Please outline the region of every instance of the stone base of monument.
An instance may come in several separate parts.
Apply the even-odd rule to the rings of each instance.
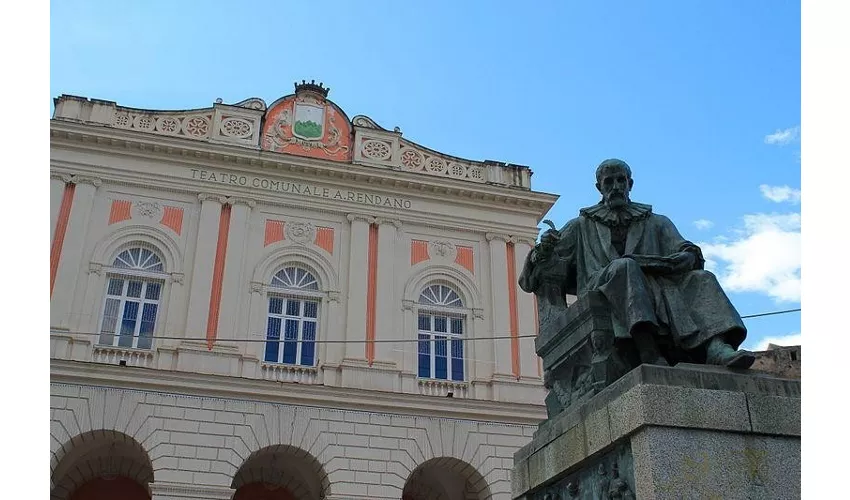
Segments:
[[[541,424],[532,441],[515,454],[512,475],[513,498],[522,500],[619,499],[797,499],[801,498],[800,467],[800,382],[750,372],[703,365],[680,364],[674,367],[641,365],[596,394]]]

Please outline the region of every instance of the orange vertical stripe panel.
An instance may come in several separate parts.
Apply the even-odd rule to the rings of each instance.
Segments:
[[[131,218],[131,202],[126,200],[113,200],[111,206],[109,221],[109,225],[127,220]]]
[[[227,247],[231,210],[231,205],[223,205],[221,211],[216,251],[214,265],[208,317],[207,334],[208,348],[211,350],[215,342],[219,318],[223,279]]]
[[[333,254],[334,246],[334,228],[318,227],[317,229],[315,241],[314,243],[321,248],[322,248],[331,254]]]
[[[65,235],[70,216],[75,189],[75,184],[67,183],[65,188],[61,202],[55,230],[54,237],[51,247],[50,266],[50,294],[52,295],[64,240]]]
[[[420,262],[428,260],[430,257],[428,251],[428,242],[419,240],[411,240],[411,265],[414,265]]]
[[[468,270],[474,274],[474,262],[473,251],[472,247],[458,246],[457,249],[457,254],[455,262]]]
[[[366,357],[370,367],[374,360],[374,353],[375,349],[374,342],[375,338],[376,316],[376,299],[378,244],[378,226],[373,224],[369,227],[368,250],[368,258],[367,260],[368,270],[366,332]]]
[[[519,345],[518,330],[518,317],[516,289],[517,285],[514,244],[509,242],[506,246],[507,254],[508,293],[509,303],[510,325],[512,365],[514,376],[519,377],[520,373]]]
[[[184,212],[182,208],[167,206],[164,208],[162,220],[159,222],[173,230],[176,234],[181,235]]]
[[[266,220],[265,231],[265,237],[264,246],[267,246],[276,242],[284,240],[284,234],[283,230],[284,226],[284,221]]]

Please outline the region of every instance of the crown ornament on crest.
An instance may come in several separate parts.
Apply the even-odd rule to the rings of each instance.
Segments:
[[[307,82],[303,79],[301,83],[296,82],[294,83],[295,89],[296,94],[307,91],[315,93],[320,95],[324,98],[326,98],[330,90],[330,87],[324,87],[322,81],[316,84],[315,80],[311,80],[311,82]]]

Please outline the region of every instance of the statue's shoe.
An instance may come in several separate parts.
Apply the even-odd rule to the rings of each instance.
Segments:
[[[747,369],[753,364],[756,358],[752,352],[744,350],[737,350],[736,353],[725,361],[725,366],[730,368]]]
[[[710,364],[724,366],[731,368],[744,369],[748,368],[755,362],[755,356],[752,352],[744,350],[736,350],[718,338],[714,338],[708,346],[706,360],[706,364]]]

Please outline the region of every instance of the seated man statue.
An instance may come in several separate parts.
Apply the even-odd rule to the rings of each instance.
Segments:
[[[522,289],[556,305],[566,306],[565,294],[580,295],[590,291],[601,292],[610,306],[615,339],[633,339],[642,363],[668,365],[665,352],[672,362],[685,361],[748,369],[756,359],[751,352],[736,349],[746,338],[746,329],[740,317],[712,273],[703,270],[704,260],[699,247],[684,239],[667,217],[653,213],[650,205],[632,202],[629,197],[633,182],[630,167],[622,160],[610,159],[601,163],[596,171],[596,187],[603,197],[599,204],[581,209],[578,217],[570,221],[559,231],[553,227],[542,235],[541,240],[528,255],[519,282]]]

